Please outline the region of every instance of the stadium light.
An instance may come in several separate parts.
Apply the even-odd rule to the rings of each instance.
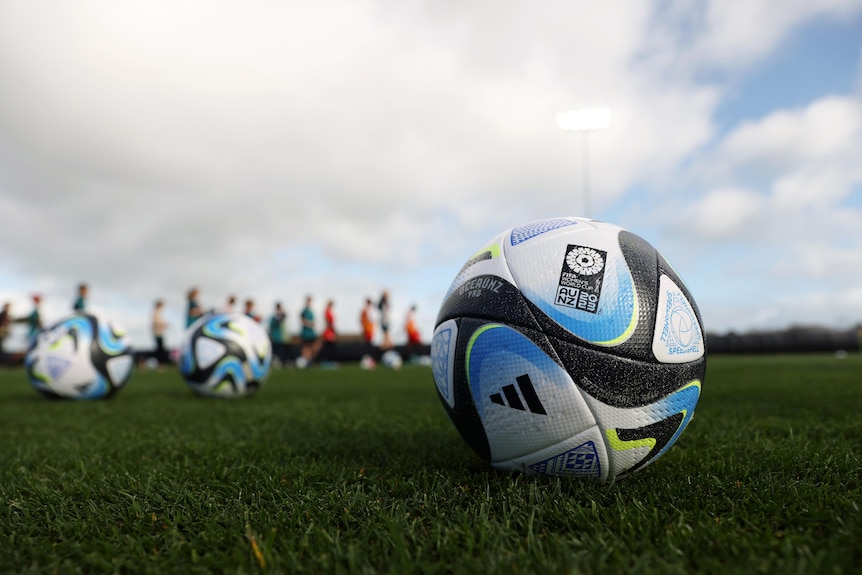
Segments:
[[[610,125],[610,110],[604,106],[600,108],[587,108],[569,111],[557,114],[556,119],[559,128],[564,131],[580,133],[582,137],[582,179],[584,216],[591,217],[591,204],[589,184],[589,132],[606,128]]]

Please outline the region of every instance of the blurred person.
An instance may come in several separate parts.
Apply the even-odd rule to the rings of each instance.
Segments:
[[[236,296],[231,294],[232,295],[228,295],[226,302],[223,308],[223,313],[233,313],[235,310],[236,300]]]
[[[200,305],[198,300],[199,294],[199,290],[197,287],[193,287],[188,290],[187,295],[186,318],[186,327],[189,327],[203,315],[203,309]]]
[[[32,312],[20,320],[28,325],[28,344],[33,344],[42,328],[43,327],[40,310],[41,296],[38,294],[32,294],[33,307]]]
[[[418,353],[418,349],[422,343],[415,317],[416,306],[414,303],[408,311],[405,322],[405,329],[407,336],[407,346],[408,352],[414,355]]]
[[[154,339],[155,346],[154,357],[159,365],[170,363],[170,359],[164,343],[164,336],[169,326],[163,316],[164,301],[158,298],[154,303],[153,311],[151,321],[151,328]]]
[[[384,290],[377,305],[380,315],[380,326],[382,334],[381,350],[387,350],[393,347],[390,332],[390,316],[389,295],[388,291]]]
[[[4,342],[10,332],[12,322],[11,311],[11,305],[9,302],[5,302],[0,310],[0,365],[3,365],[7,363],[6,353],[4,349]]]
[[[244,305],[244,309],[243,313],[248,317],[259,323],[261,322],[261,318],[254,310],[255,305],[254,300],[249,298],[245,301]]]
[[[337,337],[337,333],[335,327],[334,300],[330,299],[327,303],[324,315],[325,327],[322,336],[323,343],[320,355],[321,367],[330,368],[336,367],[335,356],[335,344]]]
[[[79,313],[86,313],[86,300],[88,296],[88,284],[84,283],[79,283],[77,290],[77,295],[73,303],[72,307],[74,312]]]
[[[360,315],[360,320],[362,331],[362,338],[366,349],[365,353],[371,355],[373,351],[373,347],[374,329],[375,325],[373,320],[372,307],[373,306],[371,298],[366,298],[365,303]]]
[[[305,303],[300,315],[301,325],[300,335],[301,349],[301,356],[305,361],[307,365],[311,365],[316,352],[317,342],[317,335],[315,329],[315,317],[312,308],[312,297],[307,295]]]
[[[274,356],[282,365],[286,362],[287,356],[287,348],[285,339],[284,328],[287,315],[284,311],[281,303],[276,301],[273,313],[269,320],[268,330]]]

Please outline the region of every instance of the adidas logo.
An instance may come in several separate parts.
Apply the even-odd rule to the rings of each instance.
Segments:
[[[490,402],[500,405],[523,411],[528,410],[534,414],[547,415],[547,414],[527,373],[516,378],[517,387],[520,391],[520,396],[514,384],[503,386],[502,393],[495,393],[489,396]],[[521,398],[523,395],[523,402]]]

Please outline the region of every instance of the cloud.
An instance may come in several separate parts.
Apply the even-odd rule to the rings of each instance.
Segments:
[[[674,0],[663,4],[657,12],[656,24],[669,39],[685,65],[701,69],[715,68],[729,70],[752,66],[769,54],[796,29],[815,19],[840,20],[850,18],[859,13],[862,5],[858,0],[822,0],[815,2],[804,0],[751,0],[744,2],[724,2],[720,0],[703,0],[696,2]]]
[[[666,231],[666,237],[684,237],[683,254],[695,270],[704,253],[709,253],[710,269],[697,272],[714,279],[703,283],[702,303],[710,330],[728,330],[746,327],[773,328],[793,323],[826,324],[847,327],[859,322],[859,289],[862,278],[862,210],[858,204],[862,175],[858,158],[862,157],[862,104],[858,98],[827,96],[798,109],[778,109],[757,120],[743,123],[729,133],[697,165],[715,167],[701,171],[699,184],[707,191],[687,197]],[[750,188],[709,187],[713,181],[759,181]],[[669,210],[665,202],[654,210]]]
[[[146,314],[153,297],[174,294],[173,313],[180,314],[180,295],[193,283],[218,302],[229,291],[243,291],[265,303],[277,297],[298,299],[307,291],[338,296],[344,317],[354,317],[362,294],[389,287],[406,300],[418,300],[428,333],[435,305],[465,257],[495,232],[532,218],[580,213],[582,138],[557,130],[554,115],[581,106],[606,105],[612,110],[611,127],[589,136],[590,182],[596,212],[628,200],[634,186],[657,195],[719,134],[713,116],[726,87],[699,74],[704,67],[745,68],[774,49],[797,25],[816,17],[839,17],[858,9],[858,3],[782,4],[760,1],[730,8],[719,2],[636,4],[614,1],[583,6],[569,3],[414,3],[324,1],[317,3],[263,1],[240,7],[227,1],[151,2],[134,5],[95,1],[0,4],[0,222],[0,262],[14,277],[2,290],[31,282],[64,302],[74,282],[90,280],[105,307],[116,307],[146,344]],[[814,202],[815,190],[828,182],[838,202],[858,179],[830,151],[858,140],[858,107],[838,97],[801,112],[787,111],[735,130],[716,152],[728,178],[685,211],[704,238],[715,241],[751,227],[767,205],[789,212]],[[774,184],[767,192],[729,180],[746,166],[763,166]],[[793,147],[796,135],[808,135],[810,142]],[[778,13],[748,26],[748,17]],[[669,210],[656,221],[674,222]]]

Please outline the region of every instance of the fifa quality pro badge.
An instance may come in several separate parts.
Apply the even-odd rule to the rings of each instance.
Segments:
[[[607,252],[589,247],[569,244],[566,249],[554,304],[593,313],[597,313],[603,280]]]

